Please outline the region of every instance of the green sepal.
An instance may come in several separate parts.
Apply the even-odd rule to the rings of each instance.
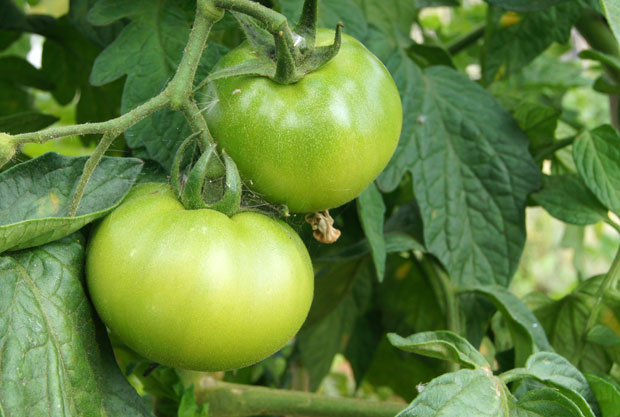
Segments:
[[[318,19],[318,0],[306,0],[304,3],[300,19],[293,31],[304,39],[304,44],[300,45],[300,49],[303,51],[307,48],[312,48],[315,44]]]
[[[229,155],[224,152],[222,152],[226,171],[224,193],[220,200],[210,206],[211,209],[217,210],[229,216],[233,215],[240,211],[240,207],[242,195],[242,184],[239,172],[234,161]]]
[[[186,152],[197,135],[192,135],[181,144],[175,156],[171,178],[172,186],[177,196],[186,209],[190,210],[199,209],[213,209],[230,216],[240,211],[242,192],[242,184],[239,172],[232,158],[223,152],[222,154],[223,164],[218,155],[216,144],[210,144],[190,169],[186,180],[181,177],[181,166]],[[220,184],[222,180],[224,183],[223,188]]]
[[[240,26],[248,41],[252,45],[258,56],[267,57],[271,58],[275,56],[275,46],[273,41],[273,37],[268,31],[261,27],[259,25],[256,19],[242,13],[231,11],[231,13]]]
[[[281,84],[291,84],[300,80],[307,74],[323,66],[338,54],[341,44],[341,33],[342,23],[337,24],[334,44],[327,46],[315,47],[318,17],[318,0],[305,0],[299,22],[292,32],[287,23],[265,29],[258,20],[241,12],[231,11],[256,54],[257,58],[239,65],[217,71],[208,76],[205,82],[237,76],[263,76]]]
[[[336,56],[340,49],[342,36],[341,32],[342,30],[343,24],[339,23],[336,27],[335,35],[333,44],[326,46],[318,47],[311,50],[305,58],[301,66],[296,70],[300,73],[304,75],[317,69],[329,62],[332,58]]]
[[[273,62],[265,58],[259,57],[234,66],[223,68],[212,73],[207,78],[207,82],[208,82],[223,78],[227,78],[235,76],[249,75],[262,76],[270,78],[273,78],[275,71],[275,67]]]
[[[180,196],[180,200],[185,207],[190,210],[196,209],[209,208],[209,206],[204,200],[203,190],[205,181],[207,178],[209,166],[217,152],[216,151],[216,145],[210,145],[200,157],[191,169],[188,176],[187,180],[184,185]]]

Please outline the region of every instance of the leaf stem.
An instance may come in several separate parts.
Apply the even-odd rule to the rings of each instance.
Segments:
[[[603,301],[607,293],[611,290],[617,288],[620,277],[620,247],[617,252],[610,268],[597,291],[593,306],[591,308],[586,324],[583,329],[578,342],[578,345],[570,359],[572,363],[576,363],[582,356],[585,347],[587,335],[596,324],[602,309],[604,306]]]
[[[460,313],[458,299],[456,295],[455,289],[449,277],[438,262],[426,255],[421,262],[423,268],[430,277],[430,283],[434,290],[441,308],[444,312],[446,321],[447,329],[457,334],[461,334],[460,317]]]
[[[461,37],[451,42],[446,48],[450,55],[455,55],[461,52],[476,43],[480,39],[484,36],[486,26],[487,25],[483,24],[476,27],[475,29]]]
[[[262,415],[277,415],[319,417],[392,417],[404,409],[407,404],[392,402],[382,402],[359,399],[330,397],[313,393],[297,391],[274,389],[265,387],[236,384],[217,381],[208,377],[200,383],[203,387],[197,392],[197,403],[209,402],[209,413],[219,417],[242,417]]]
[[[546,159],[549,156],[553,154],[557,151],[567,146],[572,145],[575,140],[577,136],[571,136],[571,137],[559,140],[548,146],[541,149],[535,156],[535,162],[539,163]]]
[[[286,17],[279,13],[262,5],[258,2],[243,0],[210,0],[216,7],[239,12],[250,16],[258,20],[266,26],[266,30],[273,34],[284,31],[285,36],[290,36],[291,34]]]
[[[114,140],[119,135],[114,133],[105,133],[94,151],[89,158],[86,163],[79,181],[73,194],[71,202],[69,206],[68,216],[72,217],[76,215],[79,205],[85,191],[86,187],[96,168],[107,150]]]

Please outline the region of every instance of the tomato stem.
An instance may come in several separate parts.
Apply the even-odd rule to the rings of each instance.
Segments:
[[[407,404],[394,402],[382,402],[359,399],[330,397],[313,393],[275,389],[263,387],[229,383],[217,381],[211,377],[205,377],[200,383],[196,396],[199,403],[209,402],[209,413],[221,417],[241,417],[261,415],[277,415],[319,417],[392,417],[404,409]]]

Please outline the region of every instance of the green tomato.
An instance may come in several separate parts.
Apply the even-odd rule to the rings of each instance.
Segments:
[[[214,210],[186,210],[177,200],[168,185],[151,183],[138,186],[130,193],[123,203],[97,226],[90,240],[86,262],[87,284],[94,305],[103,322],[131,348],[148,359],[170,366],[194,370],[213,371],[233,369],[253,364],[276,352],[294,336],[305,320],[313,297],[313,269],[307,250],[298,235],[285,223],[255,212],[242,212],[230,218]]]
[[[286,204],[292,212],[311,212],[339,206],[355,198],[373,181],[386,166],[397,145],[402,125],[402,107],[398,91],[389,73],[381,62],[359,42],[350,36],[343,35],[341,49],[334,59],[294,84],[282,85],[264,77],[252,76],[239,76],[216,80],[208,86],[204,92],[207,122],[216,141],[235,161],[247,185],[272,203]],[[250,44],[246,42],[222,58],[215,70],[243,63],[255,57]],[[334,32],[322,28],[317,35],[317,45],[333,43]]]

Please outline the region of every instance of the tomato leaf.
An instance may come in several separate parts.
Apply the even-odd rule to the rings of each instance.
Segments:
[[[620,216],[620,134],[612,125],[603,125],[589,132],[586,132],[579,136],[573,145],[573,156],[579,173],[588,187],[605,206],[616,214]]]
[[[545,176],[543,179],[543,188],[532,195],[532,199],[543,207],[553,216],[567,223],[582,225],[591,224],[607,220],[607,210],[599,201],[596,197],[586,186],[583,180],[576,174],[564,174],[566,175]]]
[[[620,417],[620,385],[608,375],[603,374],[599,375],[591,374],[584,374],[589,384],[593,391],[600,406],[603,417]]]
[[[423,387],[419,395],[407,408],[397,415],[397,417],[442,417],[446,416],[473,417],[507,417],[508,397],[506,393],[507,389],[500,380],[484,370],[480,369],[473,370],[465,369],[445,374],[433,380]]]
[[[96,219],[105,215],[119,204],[121,200],[134,183],[142,167],[142,161],[132,158],[104,158],[96,169],[87,186],[75,217],[67,217],[68,208],[71,201],[73,191],[79,181],[87,157],[75,158],[65,157],[55,153],[47,153],[40,157],[18,165],[0,173],[0,246],[0,251],[20,249],[40,245],[67,236]]]
[[[540,103],[526,101],[520,103],[514,110],[513,116],[522,130],[526,133],[530,140],[530,150],[536,151],[553,143],[559,117],[561,113],[554,108]]]
[[[564,2],[569,0],[486,0],[489,4],[511,10],[523,12],[530,11],[538,10],[542,10],[551,6]]]
[[[393,345],[398,348],[405,351],[436,358],[454,362],[469,368],[476,369],[486,367],[490,369],[489,364],[483,355],[476,349],[464,338],[450,331],[431,331],[429,332],[417,333],[405,338],[393,333],[388,333],[388,338]]]
[[[57,117],[36,112],[28,111],[0,117],[0,132],[3,132],[11,134],[17,134],[40,130],[56,122],[58,119]]]
[[[423,220],[426,248],[443,262],[455,283],[492,283],[507,286],[518,264],[525,238],[524,224],[526,196],[539,187],[539,172],[528,151],[529,141],[511,117],[491,95],[461,74],[446,67],[431,67],[422,72],[408,59],[396,53],[388,63],[402,96],[405,115],[401,140],[394,156],[378,181],[380,188],[390,191],[396,188],[406,171],[412,172],[414,193],[418,201]]]
[[[101,0],[96,3],[89,13],[88,19],[91,24],[99,26],[108,25],[125,18],[131,20],[116,39],[96,58],[90,77],[91,83],[99,87],[127,75],[122,96],[121,112],[125,113],[158,94],[174,74],[188,38],[194,10],[190,2],[179,0],[171,0],[154,3],[149,0],[135,0],[123,7],[117,7],[116,0]],[[155,160],[167,169],[171,166],[175,151],[183,140],[190,134],[183,114],[165,108],[125,132],[127,143],[133,150],[135,156]],[[203,80],[212,66],[228,50],[222,46],[210,43],[203,53],[196,77],[196,83]],[[199,101],[210,99],[205,97],[198,97]]]
[[[584,375],[565,358],[555,353],[549,352],[539,352],[531,356],[528,360],[524,368],[516,368],[501,375],[503,381],[513,381],[531,378],[557,389],[577,405],[585,417],[593,417],[598,414],[598,405],[591,389]]]
[[[504,17],[506,10],[496,7],[490,7],[481,60],[482,64],[482,80],[485,85],[491,84],[495,80],[517,71],[530,62],[546,49],[554,42],[567,43],[570,38],[570,33],[573,26],[582,14],[583,6],[576,1],[566,1],[540,11],[528,12],[510,17],[511,21]]]
[[[570,399],[557,390],[546,388],[542,388],[529,391],[520,397],[517,403],[511,404],[511,408],[510,417],[537,417],[541,416],[550,417],[583,417],[583,414],[577,405]]]
[[[617,40],[620,42],[620,5],[613,0],[601,0],[602,7],[612,30]]]
[[[575,364],[581,369],[588,372],[609,372],[612,362],[602,345],[598,343],[601,339],[588,340],[579,353],[578,349],[582,342],[583,332],[591,313],[592,306],[595,301],[595,295],[604,277],[601,275],[584,281],[571,293],[561,299],[545,305],[534,311],[543,326],[551,344],[557,352],[567,358],[574,358]],[[612,318],[614,315],[613,310],[608,312]],[[592,336],[597,337],[596,332]]]
[[[360,260],[333,264],[317,269],[315,288],[315,295],[307,321],[297,335],[298,345],[304,362],[309,372],[311,390],[316,390],[324,376],[329,372],[334,356],[345,349],[349,338],[354,327],[357,316],[361,314],[370,300],[372,288],[372,274],[368,257]]]
[[[97,318],[86,296],[83,279],[84,241],[79,235],[74,235],[41,247],[14,253],[0,258],[0,347],[0,364],[0,409],[9,415],[24,415],[27,409],[28,416],[41,417],[97,415],[122,416],[152,416],[142,400],[128,383],[116,365],[105,328]]]
[[[379,282],[382,282],[385,274],[386,250],[386,243],[384,237],[383,230],[385,210],[385,206],[381,193],[373,182],[357,199],[357,205],[358,213],[362,227],[370,245],[371,252]]]
[[[339,0],[333,1],[321,2],[318,11],[318,27],[334,29],[339,22],[344,23],[343,31],[361,41],[366,38],[368,30],[368,25],[359,7],[356,5],[354,0]],[[298,21],[304,0],[287,0],[281,4],[283,14],[288,18],[289,22],[293,23]]]
[[[548,351],[552,350],[541,324],[533,313],[512,293],[503,287],[495,286],[476,286],[476,287],[463,288],[463,292],[472,292],[483,295],[489,299],[502,314],[509,328],[515,347],[515,362],[516,366],[522,366],[530,355],[539,350]]]

